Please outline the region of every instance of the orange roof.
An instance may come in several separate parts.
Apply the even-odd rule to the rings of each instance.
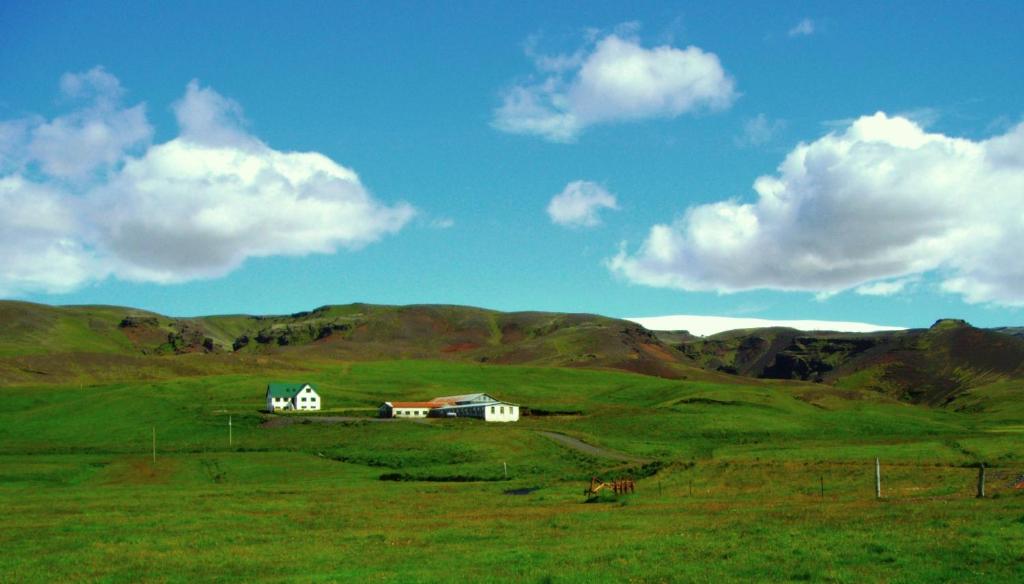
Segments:
[[[435,402],[391,402],[392,407],[397,408],[435,408],[440,406],[444,404],[442,404]]]

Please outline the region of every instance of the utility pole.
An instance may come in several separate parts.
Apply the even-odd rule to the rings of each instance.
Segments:
[[[876,458],[876,499],[881,499],[881,483],[880,466],[880,462],[879,458]]]
[[[232,446],[233,442],[232,427],[232,418],[229,414],[229,447]]]
[[[503,462],[504,476],[507,480],[508,477],[507,464],[507,462]]]
[[[156,433],[155,426],[153,426],[152,431],[152,461],[154,465],[156,462]]]

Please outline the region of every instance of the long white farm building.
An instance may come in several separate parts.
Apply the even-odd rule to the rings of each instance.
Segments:
[[[379,409],[380,416],[387,418],[410,418],[441,417],[449,418],[462,417],[470,417],[492,422],[514,422],[520,419],[520,405],[499,400],[485,393],[475,393],[462,395],[437,397],[427,402],[385,402]]]

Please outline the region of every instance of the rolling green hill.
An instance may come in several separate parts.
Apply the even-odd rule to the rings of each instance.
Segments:
[[[635,323],[593,315],[532,312],[507,313],[470,307],[434,305],[388,306],[361,304],[322,307],[312,311],[280,316],[235,315],[188,318],[174,318],[132,308],[85,306],[54,307],[28,303],[0,301],[0,384],[91,382],[184,376],[301,367],[320,361],[363,361],[393,359],[437,359],[462,362],[615,369],[672,378],[707,377],[690,359]]]

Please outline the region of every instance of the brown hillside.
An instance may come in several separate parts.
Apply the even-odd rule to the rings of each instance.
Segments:
[[[595,315],[530,312],[507,313],[470,307],[437,305],[385,306],[362,304],[322,307],[312,311],[276,316],[224,316],[176,318],[130,308],[99,306],[54,307],[29,303],[0,301],[0,383],[36,383],[98,379],[141,379],[216,372],[229,372],[252,366],[255,358],[268,367],[328,360],[432,359],[484,363],[617,369],[662,377],[707,376],[689,358],[635,323]]]

